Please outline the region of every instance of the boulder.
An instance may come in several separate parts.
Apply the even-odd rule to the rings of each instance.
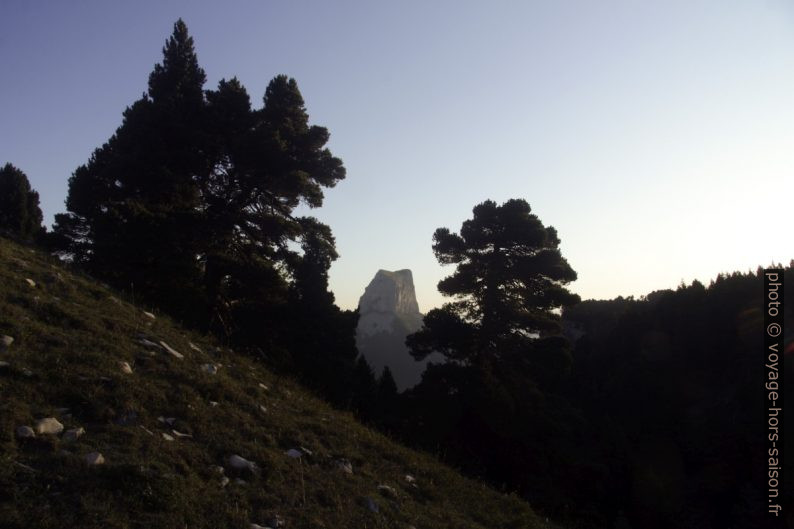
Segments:
[[[65,427],[58,420],[52,417],[48,418],[44,418],[37,421],[35,427],[35,431],[39,434],[46,434],[53,435],[61,433]]]
[[[22,439],[31,438],[35,437],[35,432],[30,426],[24,425],[20,426],[16,429],[16,434],[18,438]]]
[[[13,344],[14,340],[14,338],[10,336],[6,335],[0,335],[0,350],[3,350],[8,348]]]
[[[206,373],[213,375],[217,374],[218,370],[218,365],[214,364],[204,364],[201,366],[201,370]]]
[[[85,429],[82,427],[78,427],[80,428],[75,428],[67,430],[62,437],[63,442],[74,442],[85,433]]]
[[[239,471],[245,471],[253,473],[257,472],[258,468],[255,463],[235,454],[231,456],[227,459],[227,466],[232,469]]]
[[[90,466],[101,465],[105,463],[105,459],[101,453],[97,452],[91,452],[85,456],[85,462]]]
[[[394,500],[398,498],[397,493],[395,489],[389,486],[385,485],[379,485],[377,488],[378,492],[383,496],[389,499],[393,499]]]

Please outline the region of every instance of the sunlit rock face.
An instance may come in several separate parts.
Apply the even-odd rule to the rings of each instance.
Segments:
[[[422,315],[419,311],[411,270],[406,269],[397,271],[379,270],[366,289],[359,302],[360,317],[357,330],[357,343],[359,351],[363,354],[379,377],[385,366],[390,367],[399,391],[403,391],[417,384],[420,380],[425,367],[429,361],[439,362],[443,360],[442,355],[435,354],[420,362],[415,361],[410,355],[404,339],[422,326]]]

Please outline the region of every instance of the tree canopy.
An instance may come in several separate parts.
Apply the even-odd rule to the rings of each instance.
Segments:
[[[330,229],[317,221],[292,215],[299,203],[318,208],[323,202],[322,187],[331,187],[346,176],[342,162],[325,147],[330,135],[325,128],[311,124],[295,79],[277,75],[266,88],[261,109],[253,109],[247,91],[236,78],[220,81],[216,90],[204,91],[206,76],[197,59],[194,43],[181,19],[163,48],[163,59],[150,74],[147,94],[127,108],[117,131],[70,179],[66,214],[56,216],[56,227],[64,253],[119,288],[132,288],[145,299],[164,307],[179,317],[232,334],[246,328],[243,323],[262,316],[265,311],[286,302],[294,266],[302,262],[294,244],[308,238],[325,241],[324,270],[336,256]]]
[[[544,226],[524,199],[512,199],[499,206],[494,201],[486,201],[473,208],[473,218],[464,222],[459,233],[453,233],[447,228],[438,228],[433,235],[433,250],[440,264],[456,264],[455,272],[438,283],[439,292],[455,300],[429,312],[420,331],[408,339],[415,357],[420,359],[435,351],[443,353],[450,361],[468,364],[485,359],[497,359],[514,350],[530,348],[560,332],[559,315],[554,310],[578,302],[578,297],[567,290],[566,285],[576,279],[576,274],[561,254],[559,248],[560,241],[554,228]]]
[[[43,217],[39,204],[39,194],[31,188],[28,178],[22,171],[10,163],[6,163],[0,170],[0,231],[15,238],[28,241],[33,240],[43,233],[44,229],[42,225]]]

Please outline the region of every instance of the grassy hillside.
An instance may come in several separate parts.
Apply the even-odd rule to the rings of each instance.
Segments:
[[[314,398],[292,381],[277,377],[247,357],[217,347],[206,337],[186,332],[160,314],[152,315],[86,277],[74,274],[46,256],[0,238],[0,527],[163,528],[248,528],[252,525],[293,528],[549,528],[524,501],[496,492],[449,469],[428,456],[406,449]],[[19,426],[36,427],[38,420],[53,417],[64,426],[64,431],[83,428],[85,434],[37,434],[32,438],[20,437]],[[232,469],[228,458],[237,455],[256,465],[254,471]],[[89,465],[87,455],[101,452],[104,464]],[[2,335],[13,338],[13,344],[3,348]],[[290,457],[290,450],[299,450],[301,457]]]

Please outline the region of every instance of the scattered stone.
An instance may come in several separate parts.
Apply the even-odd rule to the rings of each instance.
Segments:
[[[26,368],[22,370],[22,374],[27,377],[31,377],[33,376],[33,372],[29,369]]]
[[[285,453],[288,457],[293,458],[298,458],[302,457],[303,453],[299,450],[292,448],[294,449],[290,449],[286,452]]]
[[[101,453],[97,452],[91,452],[85,456],[85,460],[88,465],[93,466],[97,465],[101,465],[105,463],[105,459]]]
[[[29,426],[19,426],[16,430],[16,434],[18,438],[22,439],[35,437],[35,433],[33,429]]]
[[[0,361],[0,369],[3,369],[9,367],[10,365],[8,362],[4,361]]]
[[[36,282],[29,278],[25,278],[26,283],[32,288],[35,288],[36,286]]]
[[[397,499],[398,497],[397,493],[395,489],[389,486],[385,485],[379,485],[377,488],[378,492],[383,496],[390,499]]]
[[[58,420],[52,417],[48,417],[40,420],[36,422],[35,431],[39,434],[58,434],[63,431],[64,427]]]
[[[141,345],[143,345],[148,348],[160,350],[161,346],[160,345],[156,343],[151,341],[144,337],[140,337],[138,341]]]
[[[13,344],[14,340],[14,338],[10,336],[5,335],[1,335],[3,336],[0,336],[0,350],[3,350],[9,347]]]
[[[254,473],[257,471],[257,465],[236,454],[231,456],[227,460],[227,465],[233,469],[238,470],[243,470],[248,471]]]
[[[216,401],[209,401],[210,406],[215,407],[219,405],[220,404]]]
[[[188,342],[189,347],[195,351],[201,353],[203,353],[202,349],[198,347],[198,346],[191,342]]]
[[[249,529],[272,529],[269,527],[265,527],[255,523],[251,523],[249,526]]]
[[[70,429],[65,432],[62,438],[63,442],[74,442],[85,433],[85,429],[82,427]]]
[[[349,460],[345,459],[341,459],[336,462],[337,468],[345,473],[352,475],[353,473],[353,469],[352,464]]]
[[[123,360],[120,364],[122,372],[126,374],[132,374],[133,372],[131,365],[127,362]]]
[[[176,422],[176,418],[171,417],[167,418],[162,416],[159,416],[157,420],[162,423],[167,424],[172,427],[175,422]]]
[[[259,405],[259,410],[263,412],[263,413],[267,413],[268,411],[267,407],[266,407],[263,405]]]
[[[229,484],[230,480],[228,477],[224,476],[223,476],[220,483],[222,488],[226,487]]]
[[[159,344],[170,354],[175,357],[179,359],[183,359],[184,357],[183,355],[172,348],[166,343],[164,341],[160,341]]]
[[[139,425],[141,429],[142,429],[151,436],[154,436],[154,433],[142,425]]]
[[[223,466],[218,465],[209,467],[217,473],[223,475],[225,472],[225,470]]]
[[[163,439],[166,441],[171,442],[175,441],[174,437],[166,433],[162,432],[161,434]]]
[[[262,383],[259,383],[259,387],[265,390],[265,391],[269,391],[269,387],[266,385]]]
[[[302,446],[300,447],[300,451],[304,454],[309,456],[313,456],[313,452],[310,450]]]
[[[202,371],[209,374],[213,375],[217,374],[218,370],[218,366],[214,364],[203,364],[201,367]]]
[[[152,313],[151,312],[143,311],[144,316],[152,320],[156,320],[156,316]]]
[[[172,430],[172,433],[178,438],[191,438],[194,437],[190,434],[183,433],[176,430]]]
[[[416,481],[415,477],[411,475],[407,474],[405,476],[405,481],[410,484],[414,484]]]
[[[33,468],[29,466],[22,463],[20,463],[16,461],[14,461],[15,464],[21,468],[25,470],[33,473],[37,473],[37,471]]]
[[[363,501],[365,506],[370,512],[377,513],[379,512],[379,507],[377,503],[371,498],[367,497],[365,497]]]

